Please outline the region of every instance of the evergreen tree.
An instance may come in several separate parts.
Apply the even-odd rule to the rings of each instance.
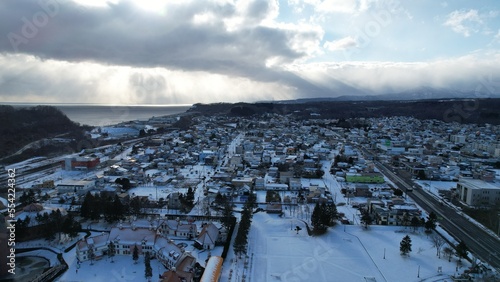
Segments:
[[[361,218],[361,221],[364,225],[365,228],[368,228],[368,224],[369,226],[372,222],[373,221],[368,211],[366,209],[365,212],[364,210]]]
[[[400,243],[400,251],[402,255],[408,255],[412,250],[412,244],[411,239],[407,234],[402,240]]]
[[[106,199],[101,198],[101,202],[103,206],[102,211],[103,209],[104,218],[105,218],[107,222],[113,222],[114,220],[114,210],[113,201],[111,197],[109,195]]]
[[[125,208],[123,204],[121,202],[118,196],[119,195],[115,195],[112,205],[112,216],[113,222],[122,218],[125,212]]]
[[[420,226],[421,222],[419,218],[417,216],[413,216],[410,223],[413,228],[413,231],[417,231],[415,230]]]
[[[232,206],[230,202],[228,201],[227,200],[224,204],[222,211],[222,217],[221,222],[224,227],[228,230],[233,222],[233,218],[234,218]]]
[[[104,209],[105,205],[101,202],[101,198],[98,193],[94,197],[90,203],[90,219],[92,220],[96,220],[100,219],[101,214]]]
[[[239,255],[246,253],[247,246],[248,242],[248,236],[249,230],[251,226],[252,214],[253,216],[252,209],[252,202],[247,202],[242,210],[242,214],[240,222],[233,246],[234,252]]]
[[[256,203],[257,199],[256,194],[254,194],[253,190],[251,190],[248,196],[247,205],[248,203],[249,207],[253,209],[253,208],[257,208],[259,206]]]
[[[322,207],[318,204],[320,203],[316,203],[316,204],[311,215],[311,225],[313,226],[313,230],[317,232],[320,232],[325,230],[326,229],[323,224],[323,218],[322,214],[324,214],[323,210],[322,212]]]
[[[224,196],[223,196],[219,191],[216,195],[214,202],[219,205],[220,205],[224,204],[227,200],[228,199]]]
[[[144,259],[145,265],[145,277],[149,282],[152,276],[152,268],[150,262],[150,257],[149,252],[146,252],[145,257],[145,261]]]
[[[311,223],[315,231],[320,232],[324,232],[329,226],[333,226],[338,214],[336,206],[332,203],[328,204],[324,203],[320,204],[318,202],[315,206],[311,215]]]
[[[403,196],[403,191],[399,189],[395,189],[393,193],[394,195],[399,197]]]
[[[191,207],[193,207],[194,203],[194,200],[195,194],[192,188],[190,187],[189,187],[187,192],[186,195],[186,199],[185,197],[187,204]]]
[[[427,221],[425,223],[426,232],[430,232],[431,230],[435,229],[437,220],[437,215],[433,212],[431,212],[427,218]]]
[[[135,197],[131,200],[130,205],[131,213],[136,214],[140,214],[142,208],[142,204],[139,198],[140,197]]]
[[[139,257],[139,255],[137,245],[134,245],[133,254],[132,259],[133,257],[134,263],[135,264],[136,264]]]
[[[330,226],[331,217],[329,213],[327,205],[324,203],[323,202],[320,206],[320,222],[324,229],[326,230],[328,226]]]
[[[19,199],[22,205],[28,205],[35,202],[35,194],[33,190],[31,189],[27,189],[23,191],[23,193]]]
[[[94,199],[93,195],[89,192],[87,192],[81,205],[80,211],[80,215],[84,218],[90,218],[91,211],[91,207]]]
[[[466,245],[463,241],[460,241],[458,245],[456,247],[456,254],[459,258],[460,261],[462,258],[466,258],[468,254],[468,249]]]
[[[71,235],[74,231],[74,219],[72,215],[73,214],[68,214],[68,216],[63,221],[61,230],[62,232],[71,236]]]

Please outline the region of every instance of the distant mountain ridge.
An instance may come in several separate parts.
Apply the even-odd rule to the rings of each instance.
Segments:
[[[330,119],[343,119],[400,116],[409,116],[421,119],[431,119],[442,120],[446,122],[472,123],[481,124],[487,123],[492,124],[500,124],[500,98],[480,98],[476,99],[468,98],[417,99],[413,100],[396,99],[392,100],[351,100],[345,101],[332,98],[316,98],[312,99],[301,99],[284,101],[249,103],[233,103],[196,104],[188,110],[188,113],[207,115],[224,115],[236,117],[247,117],[272,113],[286,115],[291,115],[298,119],[313,119],[317,118]]]
[[[414,89],[402,92],[395,93],[366,95],[344,95],[333,97],[302,98],[290,100],[272,101],[264,101],[262,102],[285,103],[304,103],[311,102],[334,101],[392,101],[423,100],[446,99],[473,99],[496,98],[500,98],[500,93],[491,93],[471,91],[466,91],[443,89],[438,89],[426,87],[421,87],[423,88]]]

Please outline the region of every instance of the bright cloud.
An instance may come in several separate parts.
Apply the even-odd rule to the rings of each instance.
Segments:
[[[493,32],[488,28],[487,21],[490,19],[495,19],[498,15],[498,11],[491,11],[480,14],[478,10],[472,9],[467,11],[463,10],[458,11],[458,10],[451,12],[444,23],[445,26],[449,26],[454,32],[459,33],[467,37],[474,33],[482,32],[488,34]]]
[[[357,41],[353,37],[349,36],[335,41],[328,41],[324,43],[323,47],[331,51],[342,50],[348,49],[350,48],[357,47],[358,45]]]

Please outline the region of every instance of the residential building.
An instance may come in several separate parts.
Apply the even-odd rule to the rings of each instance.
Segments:
[[[220,232],[216,225],[212,223],[208,223],[203,226],[203,228],[198,237],[195,241],[195,246],[205,249],[209,250],[215,248],[216,243],[219,242],[219,236]]]

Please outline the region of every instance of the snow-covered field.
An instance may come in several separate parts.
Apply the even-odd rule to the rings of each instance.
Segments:
[[[281,218],[276,215],[264,213],[256,213],[254,217],[249,237],[249,262],[246,271],[241,261],[238,277],[242,277],[242,273],[247,272],[247,280],[256,282],[265,281],[450,281],[449,276],[456,273],[457,259],[453,257],[450,263],[444,256],[438,258],[430,238],[422,231],[414,233],[411,228],[383,226],[370,226],[366,229],[359,225],[338,225],[329,229],[327,233],[321,236],[313,237],[308,235],[304,223],[296,219],[288,218]],[[412,240],[412,251],[408,257],[400,255],[399,247],[402,239],[407,233]],[[233,268],[227,260],[221,281],[236,281],[237,275],[233,273],[230,280],[228,268]],[[293,230],[297,224],[303,229],[298,234]],[[462,272],[467,265],[464,261],[458,270]],[[443,273],[437,272],[440,266]]]

